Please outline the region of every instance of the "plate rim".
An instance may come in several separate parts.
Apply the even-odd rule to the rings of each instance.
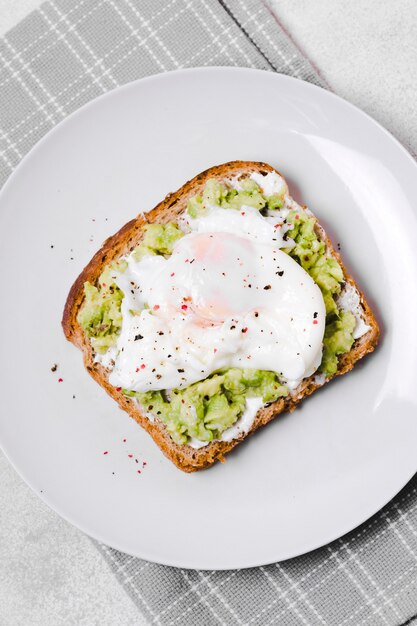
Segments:
[[[88,109],[94,107],[98,101],[118,96],[121,92],[133,89],[139,84],[165,81],[171,75],[180,76],[197,73],[252,74],[261,74],[269,76],[274,80],[292,83],[302,83],[304,89],[322,92],[342,106],[346,106],[364,118],[391,140],[409,162],[413,168],[417,168],[417,162],[409,151],[393,134],[367,113],[342,97],[325,88],[301,79],[277,72],[252,68],[228,66],[201,66],[181,69],[155,74],[126,83],[94,98],[68,115],[47,132],[24,156],[7,179],[0,191],[0,210],[3,210],[2,203],[19,172],[36,154],[50,138],[64,126]],[[417,472],[417,459],[416,467],[408,477],[395,487],[395,491],[387,498],[387,494],[381,497],[377,506],[371,506],[369,511],[363,514],[354,524],[350,522],[327,537],[325,541],[319,540],[306,550],[293,550],[277,558],[272,558],[259,562],[258,558],[251,561],[241,559],[243,563],[221,565],[215,568],[209,568],[186,562],[173,558],[164,559],[156,555],[147,553],[145,549],[138,553],[133,553],[116,541],[109,543],[86,524],[75,521],[71,515],[61,512],[58,506],[51,502],[46,494],[41,493],[30,477],[13,459],[13,452],[2,442],[0,429],[0,446],[6,458],[20,477],[43,502],[62,518],[89,536],[105,546],[111,547],[126,554],[158,564],[186,569],[204,569],[208,571],[222,571],[234,569],[246,569],[281,562],[307,554],[343,537],[369,520],[401,492]]]

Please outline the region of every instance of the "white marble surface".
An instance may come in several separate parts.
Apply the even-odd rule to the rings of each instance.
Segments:
[[[0,36],[2,35],[15,25],[19,21],[24,18],[27,14],[41,4],[41,0],[0,0]]]
[[[12,468],[2,453],[0,453],[0,625],[6,626],[141,626],[147,623],[118,582],[89,538],[55,514],[29,489]]]
[[[359,107],[376,119],[389,130],[411,151],[417,154],[417,35],[417,3],[413,0],[307,0],[267,0],[273,6],[279,22],[284,26],[300,49],[308,56],[333,91]]]
[[[21,480],[0,452],[0,625],[5,626],[56,626],[61,624],[79,626],[128,626],[145,624],[143,618],[117,582],[88,538],[48,509]],[[417,3],[412,0],[369,0],[365,3],[361,0],[269,0],[274,6],[278,20],[287,28],[293,39],[312,61],[333,90],[368,112],[388,128],[410,149],[417,153],[417,80]],[[0,34],[5,32],[39,4],[39,0],[0,0]]]

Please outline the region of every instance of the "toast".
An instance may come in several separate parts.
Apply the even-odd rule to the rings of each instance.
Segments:
[[[92,344],[77,320],[77,316],[84,301],[84,284],[87,280],[94,285],[106,265],[133,251],[143,239],[144,234],[143,227],[148,224],[176,222],[186,210],[188,201],[201,192],[209,179],[225,180],[247,176],[256,173],[263,175],[277,171],[268,164],[257,162],[234,161],[213,167],[199,174],[175,192],[169,194],[154,209],[131,220],[105,242],[76,280],[70,290],[63,313],[62,325],[66,338],[82,351],[85,366],[88,372],[129,415],[148,432],[167,457],[182,471],[191,472],[210,467],[217,461],[223,461],[226,454],[249,436],[284,412],[293,411],[300,402],[334,377],[345,373],[352,369],[357,361],[374,350],[379,338],[378,324],[364,296],[348,273],[339,255],[322,227],[316,222],[315,228],[317,237],[325,244],[327,255],[331,255],[342,267],[344,278],[344,290],[349,285],[359,294],[361,318],[369,328],[365,334],[355,340],[349,352],[339,356],[337,370],[333,375],[325,377],[314,374],[304,379],[292,393],[273,402],[258,411],[249,431],[229,441],[215,440],[198,449],[186,444],[182,445],[175,443],[163,422],[156,418],[151,421],[133,398],[129,398],[109,382],[109,370],[102,364],[96,361]],[[291,198],[292,206],[298,206]]]

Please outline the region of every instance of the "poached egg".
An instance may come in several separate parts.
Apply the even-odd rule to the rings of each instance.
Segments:
[[[205,378],[218,369],[234,367],[275,371],[283,382],[293,389],[320,366],[325,322],[325,307],[321,291],[307,272],[282,249],[289,245],[283,238],[285,227],[283,217],[263,217],[256,208],[243,206],[240,211],[213,206],[203,215],[195,219],[183,217],[183,225],[189,232],[176,242],[171,257],[148,256],[137,262],[131,255],[127,257],[127,269],[122,273],[115,273],[114,279],[124,294],[122,305],[122,329],[117,341],[115,363],[109,378],[112,385],[140,392],[184,387]]]

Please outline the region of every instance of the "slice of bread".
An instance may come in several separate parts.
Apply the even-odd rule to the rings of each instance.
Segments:
[[[106,265],[133,250],[143,238],[143,226],[150,223],[159,223],[163,224],[177,220],[186,209],[189,198],[202,192],[206,182],[212,178],[223,180],[238,176],[249,176],[253,171],[264,175],[270,172],[277,172],[270,165],[259,162],[234,161],[210,168],[183,185],[178,191],[170,194],[152,210],[133,219],[107,240],[78,277],[70,290],[64,309],[62,324],[66,338],[82,351],[85,366],[90,374],[122,408],[146,430],[165,454],[177,467],[186,472],[191,472],[209,467],[218,460],[223,461],[226,454],[250,435],[285,411],[293,411],[302,400],[331,379],[333,376],[326,379],[313,375],[303,380],[294,392],[259,410],[249,432],[229,442],[223,441],[215,441],[197,450],[188,445],[179,445],[174,442],[162,422],[156,419],[152,422],[142,413],[135,400],[126,397],[108,382],[108,378],[110,371],[95,361],[95,356],[90,341],[77,321],[77,315],[84,300],[83,287],[85,280],[95,284]],[[357,361],[367,354],[373,351],[378,341],[379,329],[375,318],[368,304],[344,266],[340,257],[322,227],[317,224],[316,231],[319,238],[325,242],[328,254],[332,255],[340,264],[343,270],[346,283],[351,285],[360,294],[360,306],[363,319],[370,328],[364,335],[355,341],[350,352],[339,357],[337,376],[350,371]]]

